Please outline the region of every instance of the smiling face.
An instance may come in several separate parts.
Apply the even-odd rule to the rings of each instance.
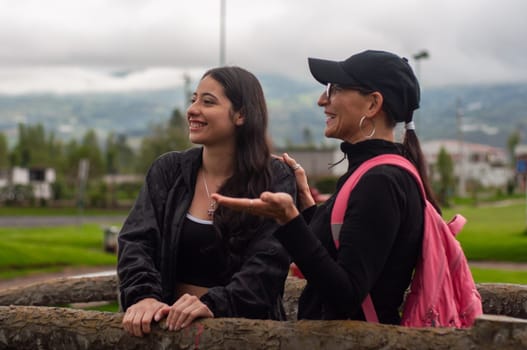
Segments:
[[[243,124],[243,118],[239,113],[232,110],[232,102],[226,97],[223,86],[210,76],[205,76],[200,82],[192,97],[191,104],[187,110],[187,118],[189,125],[189,138],[192,143],[208,146],[219,144],[234,144],[234,134],[236,126]]]
[[[326,115],[326,121],[325,136],[339,139],[353,143],[363,138],[359,125],[360,119],[368,113],[368,108],[370,105],[370,99],[368,95],[365,95],[356,90],[342,88],[334,85],[321,95],[318,101],[318,105],[324,107],[324,112]]]

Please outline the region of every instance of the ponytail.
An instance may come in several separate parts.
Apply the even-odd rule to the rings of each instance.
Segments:
[[[439,213],[441,213],[440,206],[432,189],[428,175],[426,161],[421,149],[419,141],[415,132],[415,127],[413,121],[406,123],[405,129],[406,128],[403,145],[405,152],[405,157],[409,159],[416,167],[418,171],[422,181],[428,201],[434,206]]]

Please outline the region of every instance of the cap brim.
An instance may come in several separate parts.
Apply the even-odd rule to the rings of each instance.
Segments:
[[[324,85],[328,83],[332,83],[344,85],[353,85],[357,83],[342,67],[340,62],[336,61],[327,60],[314,58],[308,58],[308,62],[310,71],[314,78],[319,82]]]

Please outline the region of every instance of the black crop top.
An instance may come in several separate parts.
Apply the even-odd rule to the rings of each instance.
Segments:
[[[225,276],[226,262],[224,253],[221,248],[221,244],[212,224],[212,221],[203,220],[187,214],[182,227],[177,260],[177,278],[178,282],[190,284],[209,288],[220,285],[226,285]]]

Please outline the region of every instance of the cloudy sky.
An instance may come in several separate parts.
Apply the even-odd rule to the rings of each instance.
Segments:
[[[425,48],[431,56],[418,62],[411,60],[424,86],[473,83],[527,82],[527,1],[522,0],[283,0],[226,0],[226,63],[243,66],[257,74],[277,73],[304,80],[310,79],[306,60],[308,56],[340,60],[367,48],[389,50],[409,58]],[[220,0],[0,0],[0,93],[10,94],[49,91],[62,93],[84,91],[111,91],[168,87],[181,84],[185,73],[197,78],[206,69],[220,63]]]

